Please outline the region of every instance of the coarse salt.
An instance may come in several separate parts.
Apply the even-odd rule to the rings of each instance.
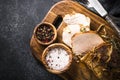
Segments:
[[[50,49],[47,54],[45,60],[46,58],[46,62],[49,68],[55,70],[60,70],[65,68],[69,63],[70,56],[69,55],[66,50],[62,49],[64,48],[57,47],[56,48]]]

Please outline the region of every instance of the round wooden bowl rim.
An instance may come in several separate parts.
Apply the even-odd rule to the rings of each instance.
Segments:
[[[58,74],[62,73],[69,69],[70,66],[72,62],[72,52],[70,48],[65,45],[61,43],[56,43],[49,45],[43,52],[42,57],[42,61],[45,66],[49,72],[53,73]],[[69,55],[70,56],[69,59],[69,63],[63,68],[65,69],[57,70],[53,70],[48,67],[45,60],[46,55],[48,51],[52,48],[57,48],[55,47],[60,47],[65,49]]]
[[[34,32],[34,37],[36,41],[40,44],[44,45],[48,45],[52,43],[56,40],[57,36],[57,31],[54,25],[50,23],[46,22],[43,22],[39,24],[35,27]],[[38,39],[36,35],[37,28],[41,25],[44,25],[42,24],[50,25],[48,26],[52,27],[54,34],[54,38],[50,41],[46,43],[43,42]]]

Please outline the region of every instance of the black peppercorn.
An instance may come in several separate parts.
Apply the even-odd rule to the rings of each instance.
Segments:
[[[37,39],[44,43],[47,43],[51,41],[52,40],[53,40],[55,33],[54,35],[54,31],[53,28],[46,24],[43,24],[39,26],[36,31],[36,35]]]

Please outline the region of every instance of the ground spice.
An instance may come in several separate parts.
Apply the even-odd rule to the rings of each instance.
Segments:
[[[64,49],[60,47],[55,47],[57,48],[50,49],[47,54],[45,58],[45,60],[49,68],[55,70],[60,70],[65,68],[65,65],[66,67],[69,63],[70,57],[66,50],[64,50]]]
[[[50,25],[44,24],[43,24],[39,26],[36,31],[36,34],[37,40],[38,38],[41,42],[46,43],[51,42],[49,41],[53,40],[55,33],[54,35],[54,30],[53,29]]]

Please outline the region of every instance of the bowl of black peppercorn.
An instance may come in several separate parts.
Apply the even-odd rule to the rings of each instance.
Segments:
[[[39,24],[35,27],[34,32],[34,37],[39,44],[44,45],[48,45],[52,43],[56,40],[57,35],[57,31],[54,25],[50,23],[46,22],[43,22]]]

